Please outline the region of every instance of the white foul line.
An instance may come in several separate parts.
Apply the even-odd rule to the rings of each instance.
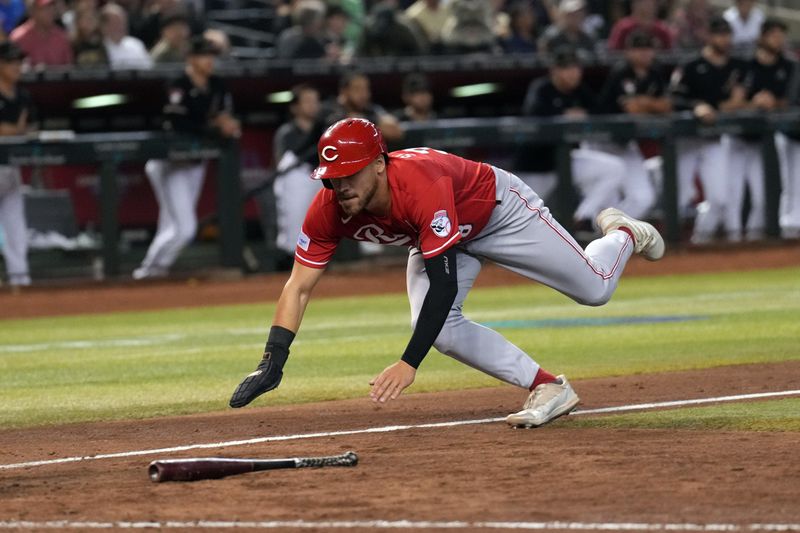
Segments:
[[[321,521],[289,520],[259,521],[167,521],[163,522],[155,521],[132,522],[128,521],[105,522],[89,521],[15,521],[0,521],[0,529],[203,529],[418,529],[507,529],[530,530],[560,530],[585,531],[589,530],[624,531],[800,531],[800,524],[760,523],[743,524],[721,523],[700,524],[696,523],[618,523],[557,521],[543,522],[503,522],[499,521],[473,522],[464,521],[356,520]]]
[[[274,436],[209,443],[193,444],[171,447],[62,458],[0,465],[0,470],[8,470],[65,463],[171,453],[193,450],[221,448],[282,441],[332,437],[374,433],[384,433],[415,429],[440,428],[491,423],[505,421],[504,417],[421,424],[386,426],[362,429]],[[571,416],[642,410],[743,400],[800,395],[800,390],[736,395],[708,398],[638,404],[574,411]]]

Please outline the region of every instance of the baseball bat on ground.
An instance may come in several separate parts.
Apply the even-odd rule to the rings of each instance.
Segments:
[[[215,479],[249,472],[290,468],[298,468],[336,466],[356,466],[358,462],[358,456],[352,450],[344,454],[334,456],[299,458],[269,459],[200,458],[164,460],[152,461],[147,471],[152,482],[178,481],[193,481],[205,479]]]

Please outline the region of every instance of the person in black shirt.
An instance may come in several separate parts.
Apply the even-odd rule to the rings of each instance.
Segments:
[[[597,109],[596,96],[589,87],[583,83],[583,70],[575,50],[571,48],[561,48],[555,52],[548,76],[533,81],[529,86],[523,106],[523,115],[542,117],[571,117],[579,120]],[[573,182],[583,198],[573,214],[577,227],[591,228],[596,215],[603,209],[616,203],[618,199],[620,184],[624,174],[625,166],[621,158],[583,146],[571,151]],[[525,145],[520,148],[515,164],[519,177],[534,189],[543,190],[542,195],[556,182],[556,159],[554,145]]]
[[[677,110],[690,110],[697,119],[705,123],[714,123],[719,112],[739,111],[747,106],[746,91],[743,84],[747,65],[742,61],[731,57],[731,27],[725,19],[718,17],[710,21],[708,42],[701,51],[701,55],[675,71],[672,80],[672,97]],[[705,198],[704,204],[698,208],[692,239],[694,243],[702,244],[712,240],[720,226],[728,220],[727,211],[731,208],[730,204],[728,180],[727,149],[719,138],[695,137],[680,139],[678,143],[678,186],[679,208],[686,213],[691,205],[694,194],[693,182],[695,174],[699,172]]]
[[[402,122],[411,122],[428,121],[436,119],[437,115],[433,107],[433,95],[427,78],[424,74],[416,73],[411,73],[404,78],[402,86],[402,99],[405,106],[394,113],[395,117]]]
[[[27,228],[19,168],[12,166],[2,165],[0,169],[0,224],[4,238],[2,249],[9,284],[13,287],[31,285],[31,280],[29,273],[27,255]],[[0,135],[6,136],[24,134],[27,129],[32,109],[31,101],[27,91],[17,86],[21,73],[21,66],[25,55],[17,46],[9,42],[0,43]]]
[[[649,32],[633,31],[625,42],[625,62],[611,72],[601,92],[600,101],[600,112],[611,114],[651,115],[669,113],[672,109],[671,99],[667,96],[667,83],[655,64],[655,40]],[[622,157],[626,166],[625,176],[621,190],[622,196],[619,208],[636,218],[645,218],[655,203],[656,191],[645,165],[645,160],[637,141],[633,140],[626,143],[592,143],[593,148]]]
[[[156,234],[140,267],[133,272],[134,280],[165,276],[180,253],[193,240],[197,227],[196,205],[201,191],[205,170],[205,162],[174,162],[167,160],[149,160],[145,166],[145,171],[152,186],[159,205],[159,216]],[[164,108],[166,130],[195,135],[217,134],[226,137],[239,137],[241,133],[239,122],[233,116],[232,98],[219,77],[213,75],[217,50],[213,43],[201,37],[193,39],[184,74],[169,84],[167,90],[168,100]]]
[[[744,236],[746,240],[758,240],[763,238],[766,224],[764,175],[761,136],[728,136],[728,152],[730,200],[731,209],[727,213],[728,219],[726,223],[729,239],[736,240],[741,239],[742,227],[742,215],[745,189],[749,190],[750,204]],[[763,112],[768,112],[784,109],[788,106],[788,89],[794,68],[792,63],[784,57],[787,27],[784,23],[775,19],[769,19],[763,23],[753,58],[748,62],[744,83],[749,108]],[[778,140],[778,147],[783,144]]]

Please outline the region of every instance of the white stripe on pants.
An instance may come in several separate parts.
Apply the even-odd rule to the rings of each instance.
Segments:
[[[625,266],[633,251],[633,242],[625,232],[615,231],[589,244],[585,251],[552,216],[536,193],[515,176],[500,169],[495,169],[499,204],[495,208],[488,224],[474,240],[457,245],[459,291],[446,322],[434,345],[437,350],[487,374],[513,385],[529,388],[540,366],[527,354],[493,330],[467,319],[462,312],[463,304],[481,268],[482,261],[488,260],[559,291],[581,304],[602,305],[608,301],[616,288]],[[429,284],[421,254],[412,248],[407,267],[407,287],[411,309],[412,327],[416,324]]]
[[[142,267],[168,269],[174,263],[180,253],[194,238],[197,228],[196,206],[202,187],[205,170],[205,163],[175,163],[165,160],[149,160],[145,166],[145,171],[151,184],[159,206],[158,226],[155,236],[142,263]]]
[[[23,277],[28,276],[28,264],[27,253],[28,249],[27,234],[27,228],[19,169],[15,167],[5,166],[0,166],[0,225],[3,229],[4,239],[2,249],[8,277]]]

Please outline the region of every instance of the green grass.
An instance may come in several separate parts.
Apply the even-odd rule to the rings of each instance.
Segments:
[[[226,409],[228,398],[240,379],[256,367],[275,306],[266,304],[184,309],[165,311],[0,321],[0,427],[19,427],[77,421],[148,417]],[[534,284],[472,291],[465,307],[466,314],[477,321],[530,320],[678,315],[701,316],[702,320],[645,324],[501,329],[502,333],[551,370],[567,373],[572,379],[800,359],[800,268],[765,271],[624,279],[612,302],[600,308],[582,307],[552,290]],[[404,294],[313,300],[291,354],[281,388],[256,401],[256,405],[283,404],[363,396],[368,392],[368,380],[401,355],[409,336],[409,310]],[[471,388],[498,384],[495,380],[433,352],[425,361],[410,392]]]
[[[589,418],[568,417],[569,422],[568,427],[585,428],[628,429],[632,428],[659,429],[712,429],[762,431],[800,431],[800,398],[789,398],[780,400],[734,403],[711,406],[646,412]]]

